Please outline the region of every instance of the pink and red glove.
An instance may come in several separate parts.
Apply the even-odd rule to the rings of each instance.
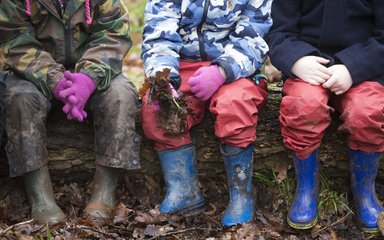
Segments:
[[[92,79],[87,75],[83,73],[72,73],[66,70],[64,77],[73,85],[59,92],[59,96],[66,99],[68,101],[63,108],[63,110],[67,115],[68,119],[74,118],[81,122],[87,117],[87,113],[84,110],[85,105],[89,98],[92,93],[96,90],[96,86]]]
[[[153,112],[157,112],[161,109],[160,108],[158,100],[156,100],[152,102],[152,110]],[[170,82],[169,85],[169,86],[172,91],[173,96],[176,98],[180,97],[179,96],[179,95]]]
[[[217,65],[210,65],[212,66],[200,67],[192,76],[188,81],[192,91],[197,98],[204,101],[208,100],[218,89],[218,88],[224,84],[225,80],[224,76],[221,73]]]

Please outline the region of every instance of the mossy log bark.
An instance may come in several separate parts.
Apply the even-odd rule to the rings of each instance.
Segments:
[[[93,171],[95,154],[94,153],[92,120],[88,120],[84,123],[71,122],[67,121],[64,114],[58,109],[52,111],[48,118],[47,129],[48,140],[47,143],[49,154],[49,165],[53,179],[60,179],[67,177],[78,179],[88,178]],[[259,122],[257,129],[257,140],[255,144],[254,166],[255,170],[271,168],[283,175],[290,167],[291,161],[289,151],[284,148],[280,134],[280,129],[278,121],[278,113],[281,97],[280,92],[272,89],[270,96],[260,115]],[[209,113],[204,119],[203,123],[193,129],[192,134],[196,141],[198,161],[199,174],[202,178],[224,173],[224,167],[220,155],[218,142],[214,135],[213,126],[214,122]],[[320,150],[320,156],[322,167],[327,168],[327,173],[336,176],[347,176],[348,172],[348,165],[346,153],[346,146],[345,137],[337,131],[337,123],[334,123],[327,131],[326,135]],[[141,158],[142,170],[129,173],[140,178],[148,178],[158,181],[161,177],[161,171],[159,163],[150,141],[143,139],[141,150]],[[139,123],[137,127],[139,133],[143,135]],[[1,158],[4,165],[5,157],[3,153]],[[383,178],[384,174],[378,174]]]

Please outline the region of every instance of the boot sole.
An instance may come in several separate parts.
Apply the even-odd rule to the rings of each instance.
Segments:
[[[204,211],[205,209],[205,200],[194,205],[189,206],[180,210],[176,212],[175,213],[175,214],[179,214],[184,216],[187,217],[193,216],[198,214]]]
[[[377,228],[369,228],[365,227],[360,223],[358,223],[358,227],[361,228],[359,229],[365,233],[372,234],[377,234],[379,233],[379,229]]]
[[[307,230],[312,228],[316,225],[318,221],[318,217],[317,217],[312,221],[306,224],[301,224],[292,222],[289,218],[288,216],[287,218],[287,222],[289,226],[295,229],[300,230]]]

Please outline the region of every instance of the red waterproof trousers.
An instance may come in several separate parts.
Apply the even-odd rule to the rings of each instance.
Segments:
[[[226,84],[220,87],[210,100],[209,110],[215,118],[215,133],[222,144],[228,144],[239,147],[245,147],[256,140],[256,129],[258,118],[258,114],[261,106],[267,97],[266,86],[260,87],[250,80],[245,78],[242,78],[229,84]],[[209,66],[211,62],[180,62],[180,74],[182,81],[179,91],[183,93],[190,109],[194,112],[195,118],[189,116],[187,120],[188,131],[176,136],[165,134],[156,121],[156,115],[151,106],[147,105],[148,93],[143,98],[143,105],[140,114],[145,137],[154,141],[154,148],[157,150],[163,150],[177,148],[192,142],[190,135],[189,129],[202,121],[207,106],[206,102],[204,102],[195,97],[191,91],[188,82],[189,79],[197,69],[203,66]]]
[[[287,79],[284,85],[283,90],[284,95],[281,104],[279,120],[281,125],[281,130],[285,146],[293,151],[299,158],[303,159],[309,156],[309,154],[319,147],[326,129],[331,124],[331,113],[337,110],[340,114],[340,118],[342,123],[338,130],[347,133],[348,138],[347,141],[348,145],[351,149],[369,152],[384,152],[384,86],[376,82],[366,81],[351,88],[344,94],[337,96],[327,89],[320,86],[311,85],[299,79]]]

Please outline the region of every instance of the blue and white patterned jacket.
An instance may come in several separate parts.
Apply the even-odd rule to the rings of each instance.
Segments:
[[[146,75],[151,76],[165,68],[171,68],[171,81],[176,89],[180,86],[179,65],[179,60],[194,61],[210,61],[223,67],[227,76],[226,84],[237,79],[250,76],[263,65],[269,48],[263,38],[264,34],[269,31],[272,21],[270,12],[272,0],[148,0],[145,11],[145,24],[143,36],[142,56]]]

